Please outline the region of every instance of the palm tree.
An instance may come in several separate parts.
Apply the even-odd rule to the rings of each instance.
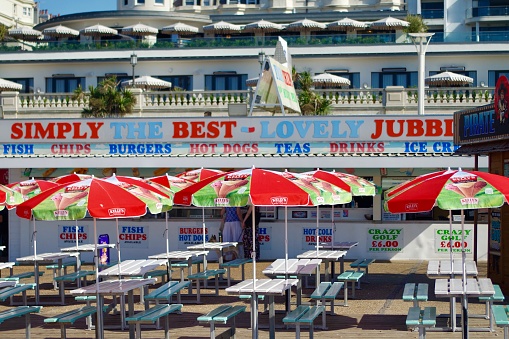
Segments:
[[[404,27],[403,31],[408,34],[409,33],[425,33],[429,30],[427,26],[424,22],[421,16],[417,15],[407,15],[406,19],[405,20],[410,24],[406,27]]]
[[[82,117],[87,118],[97,118],[122,117],[131,113],[137,100],[130,90],[123,89],[119,90],[116,77],[110,77],[99,83],[97,87],[89,86],[89,92],[84,92],[80,85],[74,92],[73,100],[85,100],[87,97],[89,102],[88,107],[85,107],[82,112]]]
[[[294,81],[298,82],[299,88],[300,89],[298,93],[299,103],[301,110],[302,115],[326,115],[329,113],[330,109],[332,103],[328,100],[319,95],[312,90],[313,82],[311,74],[307,71],[301,73],[297,73],[292,69],[292,76],[294,76]]]

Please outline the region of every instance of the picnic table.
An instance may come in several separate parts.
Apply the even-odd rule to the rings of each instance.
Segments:
[[[228,294],[239,295],[252,295],[251,302],[251,310],[253,323],[252,328],[252,339],[258,339],[258,295],[268,296],[269,300],[269,339],[275,339],[275,307],[274,296],[284,294],[299,283],[299,279],[256,279],[254,282],[253,279],[248,279],[225,289]]]
[[[277,259],[270,265],[261,272],[270,277],[286,276],[297,277],[298,281],[297,288],[297,305],[301,305],[302,291],[302,277],[317,273],[317,287],[320,281],[319,272],[319,268],[321,263],[321,259],[288,259],[287,261],[284,259]],[[289,310],[289,299],[287,301],[287,310]]]
[[[462,276],[463,270],[463,264],[461,259],[457,259],[452,261],[450,260],[431,260],[428,262],[427,273],[428,278],[454,278],[454,276]],[[475,261],[472,260],[468,260],[465,262],[466,266],[466,273],[468,277],[474,277],[478,275],[478,271],[477,266]]]
[[[121,296],[120,327],[123,331],[126,325],[125,322],[125,298],[127,295],[128,301],[128,308],[129,316],[134,315],[134,295],[133,291],[136,289],[143,288],[148,285],[156,283],[156,279],[121,279],[117,280],[108,280],[99,282],[99,283],[76,289],[69,292],[74,295],[93,296],[99,294],[99,299],[97,303],[97,309],[102,310],[105,296]],[[104,338],[104,327],[102,315],[102,311],[97,312],[98,317],[97,328],[98,338]],[[134,324],[129,325],[130,338],[134,338]]]
[[[321,259],[325,264],[325,281],[330,282],[330,276],[334,277],[335,272],[334,271],[334,263],[340,259],[341,265],[341,270],[340,274],[344,272],[344,257],[348,251],[338,250],[311,250],[298,255],[297,256],[298,259]],[[329,272],[329,266],[330,265],[330,275]],[[330,264],[332,261],[332,266]]]
[[[456,306],[454,300],[455,297],[465,298],[468,304],[468,297],[490,297],[496,293],[490,278],[467,278],[465,287],[463,283],[463,279],[455,278],[451,279],[435,279],[435,294],[437,298],[441,297],[450,298],[451,302],[450,309],[451,326],[444,330],[452,330],[454,332],[459,329],[456,326]],[[464,324],[465,322],[468,329],[468,317],[466,314],[462,314]],[[485,330],[490,331],[490,328],[476,328],[476,330]],[[443,328],[439,329],[440,331],[445,329]]]
[[[21,263],[34,263],[34,277],[36,286],[35,287],[35,304],[40,305],[39,277],[39,264],[47,264],[57,262],[60,268],[58,271],[58,276],[61,276],[63,272],[63,264],[62,266],[63,259],[74,257],[76,258],[79,254],[78,252],[58,252],[56,253],[49,253],[37,254],[36,256],[32,255],[21,257],[16,259],[16,262]]]
[[[213,250],[218,253],[218,259],[219,265],[223,264],[223,250],[231,248],[236,248],[238,244],[237,242],[205,242],[205,243],[189,246],[186,248],[191,251],[208,251]],[[204,270],[208,269],[207,268],[207,260],[205,255],[204,258]]]
[[[134,277],[143,277],[150,271],[156,268],[161,265],[166,265],[168,261],[160,259],[142,259],[138,260],[125,260],[120,263],[103,270],[98,273],[99,277],[123,277],[127,276]]]

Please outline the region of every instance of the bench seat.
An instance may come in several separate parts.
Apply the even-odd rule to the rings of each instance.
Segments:
[[[81,271],[76,271],[71,273],[60,276],[58,276],[54,278],[54,282],[58,282],[59,284],[59,292],[61,299],[62,306],[64,303],[65,305],[65,282],[72,282],[83,279],[84,277],[84,284],[86,287],[86,277],[91,275],[95,275],[95,271],[91,271],[79,270]]]
[[[233,320],[232,325],[230,329],[230,337],[235,335],[236,330],[236,326],[235,317],[239,314],[245,311],[246,306],[240,306],[222,305],[211,311],[198,317],[196,321],[201,322],[209,323],[210,327],[210,339],[216,339],[215,330],[215,322],[225,324],[231,319]]]
[[[27,303],[27,298],[26,291],[30,289],[35,289],[36,284],[18,284],[13,287],[8,287],[0,290],[0,301],[4,301],[10,298],[11,302],[10,301],[11,305],[13,304],[12,297],[17,294],[22,293],[23,303],[26,307]]]
[[[175,312],[180,311],[183,305],[181,304],[161,304],[144,311],[136,314],[125,319],[127,323],[134,323],[136,327],[136,338],[141,339],[141,324],[153,324],[157,321],[162,317],[165,317],[165,338],[169,339],[169,319],[168,315]]]
[[[64,274],[67,274],[67,268],[73,266],[75,271],[77,270],[77,262],[75,261],[65,261],[67,262],[62,262],[61,266],[58,265],[58,263],[47,265],[44,267],[48,270],[52,269],[53,281],[57,276],[57,270],[61,269],[62,267],[64,270]],[[58,282],[54,281],[53,284],[54,289],[57,289],[57,283]]]
[[[177,262],[173,263],[173,261],[170,266],[172,268],[179,268],[180,270],[180,280],[183,281],[184,279],[184,272],[185,268],[189,268],[189,261],[185,260]],[[192,267],[192,265],[198,265],[198,267],[197,271],[199,272],[201,269],[201,263],[202,265],[204,259],[200,257],[193,257],[190,262]]]
[[[494,302],[502,302],[506,299],[499,285],[497,284],[493,284],[494,289],[496,293],[492,296],[488,297],[479,297],[479,301],[484,301],[486,304],[485,312],[484,317],[489,320],[490,324],[490,330],[493,331],[493,324],[494,326],[493,318],[491,314],[492,307]]]
[[[310,297],[311,299],[316,300],[317,306],[319,305],[319,300],[321,303],[325,310],[327,300],[330,300],[331,314],[334,314],[334,301],[342,288],[343,288],[345,282],[333,282],[335,283],[327,282],[321,282],[317,288],[313,292]],[[326,312],[324,311],[322,315],[322,329],[326,329]]]
[[[92,315],[97,312],[96,306],[85,306],[80,308],[66,312],[56,316],[44,319],[44,323],[59,323],[61,328],[61,339],[66,339],[66,329],[65,325],[72,324],[76,321],[82,318],[86,317],[87,327],[90,331],[92,322]]]
[[[309,338],[312,339],[314,335],[314,321],[320,314],[325,312],[324,306],[313,306],[299,305],[295,310],[291,311],[288,315],[283,318],[283,323],[294,323],[296,327],[296,339],[300,339],[300,324],[304,323],[309,325]]]
[[[225,269],[210,269],[212,270],[207,270],[200,272],[194,274],[188,275],[188,279],[191,280],[196,280],[197,296],[197,303],[200,303],[200,280],[202,280],[207,281],[209,278],[214,277],[215,279],[215,295],[218,296],[219,294],[219,275],[226,273]]]
[[[426,329],[436,326],[436,307],[427,307],[423,309],[419,307],[414,306],[409,308],[406,320],[406,325],[413,328],[417,327],[419,330],[419,339],[425,339],[426,335]]]
[[[236,268],[241,267],[242,281],[245,280],[245,264],[253,262],[251,258],[237,258],[237,259],[227,262],[221,264],[219,268],[226,268],[227,270],[227,285],[231,287],[231,268]]]
[[[428,300],[428,283],[421,283],[417,284],[413,283],[406,283],[404,289],[402,297],[403,301],[409,301],[413,302],[413,306],[419,307],[419,302]]]
[[[367,258],[365,259],[358,259],[350,264],[351,269],[352,268],[356,268],[359,272],[362,269],[366,270],[365,271],[365,281],[368,282],[369,265],[370,265],[376,261],[376,259]]]
[[[494,321],[497,326],[503,328],[504,335],[504,339],[509,339],[509,306],[505,305],[492,305],[491,310]]]
[[[182,298],[180,294],[181,290],[189,286],[191,282],[187,281],[181,282],[175,281],[171,281],[164,284],[155,290],[152,291],[144,297],[146,301],[155,301],[157,305],[161,301],[166,302],[170,302],[173,295],[177,294],[177,303],[181,303],[180,299]]]
[[[364,274],[364,271],[358,271],[348,270],[339,275],[336,280],[338,280],[345,283],[344,290],[344,306],[348,306],[348,282],[352,283],[351,284],[352,294],[352,298],[355,298],[355,283],[360,281],[360,280]]]
[[[14,280],[18,280],[31,278],[35,276],[35,272],[31,271],[26,271],[28,272],[24,272],[16,274],[10,275],[9,277],[1,278],[0,277],[0,281],[3,280],[8,280],[6,281]],[[41,276],[45,273],[43,271],[39,271],[39,276]]]
[[[15,308],[0,312],[0,324],[7,320],[16,317],[25,316],[25,334],[27,339],[31,338],[30,337],[31,325],[31,320],[30,313],[39,313],[43,306],[19,306]]]

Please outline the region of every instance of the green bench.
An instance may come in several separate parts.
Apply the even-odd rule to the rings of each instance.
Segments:
[[[15,308],[0,312],[0,324],[7,320],[13,318],[18,317],[25,316],[25,333],[26,339],[30,339],[31,324],[31,320],[30,313],[39,313],[43,306],[19,306]],[[6,336],[9,337],[9,335]]]
[[[189,286],[191,282],[187,281],[182,282],[174,281],[169,281],[158,288],[154,290],[145,296],[145,301],[147,302],[146,307],[148,309],[148,301],[155,301],[157,305],[161,301],[167,302],[167,303],[171,302],[173,295],[177,294],[177,303],[181,304],[181,290]]]
[[[356,260],[350,264],[350,267],[358,270],[359,271],[362,269],[366,270],[365,271],[365,282],[368,282],[369,265],[370,265],[376,261],[375,259],[358,259]]]
[[[352,294],[352,298],[355,298],[355,283],[358,283],[364,274],[364,271],[358,271],[348,270],[338,275],[337,279],[345,284],[344,287],[344,302],[343,306],[348,306],[348,282],[352,283],[351,284]]]
[[[226,268],[227,270],[227,285],[231,287],[231,268],[236,268],[241,267],[242,281],[245,280],[245,264],[253,262],[251,258],[239,258],[234,260],[220,264],[220,268]]]
[[[76,321],[81,318],[86,317],[87,319],[86,323],[89,330],[91,329],[91,316],[96,313],[97,309],[96,306],[85,306],[78,309],[72,310],[56,316],[49,318],[44,319],[44,323],[59,323],[61,328],[61,338],[64,339],[66,338],[66,329],[65,325],[72,325]]]
[[[422,308],[415,306],[409,308],[406,320],[406,325],[413,328],[417,327],[419,330],[419,339],[425,339],[426,335],[426,329],[436,326],[436,307],[425,307],[423,310]]]
[[[313,292],[309,298],[316,300],[317,304],[321,301],[321,305],[323,306],[325,310],[327,300],[330,300],[331,314],[334,314],[334,301],[342,288],[343,288],[345,282],[333,282],[335,283],[327,282],[321,282],[317,288]],[[322,314],[322,329],[327,329],[326,324],[326,312],[324,311]]]
[[[216,339],[215,330],[215,324],[218,323],[226,324],[232,318],[232,325],[229,329],[229,337],[235,337],[236,327],[235,317],[239,314],[245,311],[246,306],[240,306],[222,305],[211,311],[198,317],[197,320],[202,323],[208,323],[210,326],[210,339]]]
[[[147,310],[126,318],[126,322],[130,324],[134,323],[136,327],[135,338],[141,339],[141,324],[153,324],[157,321],[162,317],[165,317],[165,325],[164,329],[165,333],[165,339],[169,339],[169,319],[168,315],[173,312],[180,311],[183,305],[181,304],[160,304],[162,305],[157,305]]]
[[[299,305],[295,310],[291,311],[288,315],[283,318],[283,323],[287,324],[290,323],[294,323],[296,328],[296,339],[300,339],[300,324],[309,324],[309,338],[312,339],[314,334],[314,321],[320,314],[325,312],[325,306],[313,306]]]
[[[61,303],[65,305],[65,282],[72,282],[83,279],[84,277],[84,286],[86,286],[86,281],[87,283],[86,277],[91,275],[95,275],[95,271],[86,271],[82,270],[84,271],[77,271],[67,274],[60,276],[55,277],[54,280],[55,283],[59,283],[59,292],[61,299]]]
[[[175,262],[177,263],[171,263],[171,268],[175,267],[180,269],[180,280],[184,282],[184,270],[190,266],[189,261],[185,260],[186,261]],[[198,265],[198,273],[201,269],[201,265],[203,262],[203,258],[197,257],[193,257],[191,260],[191,266],[194,265]]]
[[[57,288],[57,282],[54,280],[57,276],[57,270],[62,269],[64,269],[64,273],[66,276],[67,272],[67,268],[71,266],[73,266],[75,271],[77,270],[77,265],[76,261],[72,262],[73,261],[66,261],[68,262],[63,262],[61,266],[58,265],[58,263],[53,264],[49,265],[46,265],[45,268],[49,270],[51,269],[52,270],[53,280],[53,289],[56,290]]]
[[[509,306],[504,305],[492,305],[491,310],[494,321],[498,327],[502,327],[504,332],[504,339],[509,339]]]
[[[1,278],[0,277],[0,281],[18,281],[22,279],[26,279],[31,278],[35,276],[35,272],[31,271],[26,271],[28,272],[24,272],[16,274],[10,275],[9,277]],[[39,271],[39,276],[41,276],[45,273],[43,271]]]
[[[211,270],[207,270],[193,274],[187,276],[189,277],[186,277],[190,280],[196,280],[197,298],[197,303],[200,303],[200,280],[204,280],[204,284],[209,278],[214,277],[215,281],[215,296],[219,296],[219,275],[226,273],[225,269],[213,269]]]
[[[484,301],[486,304],[486,308],[485,312],[484,317],[490,321],[490,330],[493,331],[493,316],[492,318],[491,313],[492,307],[494,302],[502,302],[506,299],[505,298],[501,289],[499,285],[497,284],[493,284],[495,292],[496,293],[492,296],[488,297],[479,297],[479,301]]]
[[[428,283],[421,283],[417,284],[413,283],[406,283],[404,289],[402,297],[403,301],[412,302],[414,307],[419,307],[419,302],[428,300]]]
[[[18,284],[13,287],[8,287],[0,290],[0,301],[4,301],[10,298],[10,304],[13,305],[13,296],[17,294],[22,293],[23,305],[27,306],[27,298],[26,291],[30,289],[35,289],[36,284]]]

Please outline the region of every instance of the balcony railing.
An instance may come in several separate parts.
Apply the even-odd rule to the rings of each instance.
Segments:
[[[172,39],[159,38],[156,42],[149,42],[142,40],[103,40],[95,42],[71,40],[58,42],[51,41],[34,43],[28,42],[20,42],[21,46],[9,44],[0,44],[0,53],[13,52],[49,52],[72,51],[101,51],[133,49],[166,49],[189,48],[220,48],[243,47],[275,47],[278,37],[270,36],[265,37],[243,36],[232,36],[230,37],[219,37],[207,38],[203,37]],[[356,45],[370,45],[411,43],[411,40],[405,38],[405,34],[389,33],[376,33],[355,35],[345,34],[323,35],[312,35],[308,37],[294,36],[281,36],[287,41],[289,46],[296,47],[302,47]],[[477,38],[475,34],[457,33],[445,33],[437,32],[432,39],[432,43],[458,43],[485,41],[509,41],[509,30],[481,32]]]
[[[138,89],[132,89],[138,100],[131,116],[153,117],[203,116],[205,111],[210,111],[216,116],[228,115],[229,104],[245,104],[248,108],[255,91],[201,91],[151,92]],[[396,86],[383,89],[332,89],[314,90],[318,94],[331,101],[330,115],[361,114],[417,114],[418,91],[414,88],[405,88]],[[88,106],[88,101],[78,100],[73,99],[72,93],[30,94],[14,92],[2,92],[0,96],[3,114],[3,118],[79,118],[83,109]],[[455,111],[484,105],[493,102],[494,88],[481,88],[426,88],[425,93],[425,110],[427,114],[451,114]],[[269,113],[262,108],[256,108],[255,112],[262,114]],[[387,96],[388,92],[399,94]]]
[[[472,16],[474,17],[487,16],[509,16],[509,6],[483,6],[479,7],[476,7],[472,8]]]

